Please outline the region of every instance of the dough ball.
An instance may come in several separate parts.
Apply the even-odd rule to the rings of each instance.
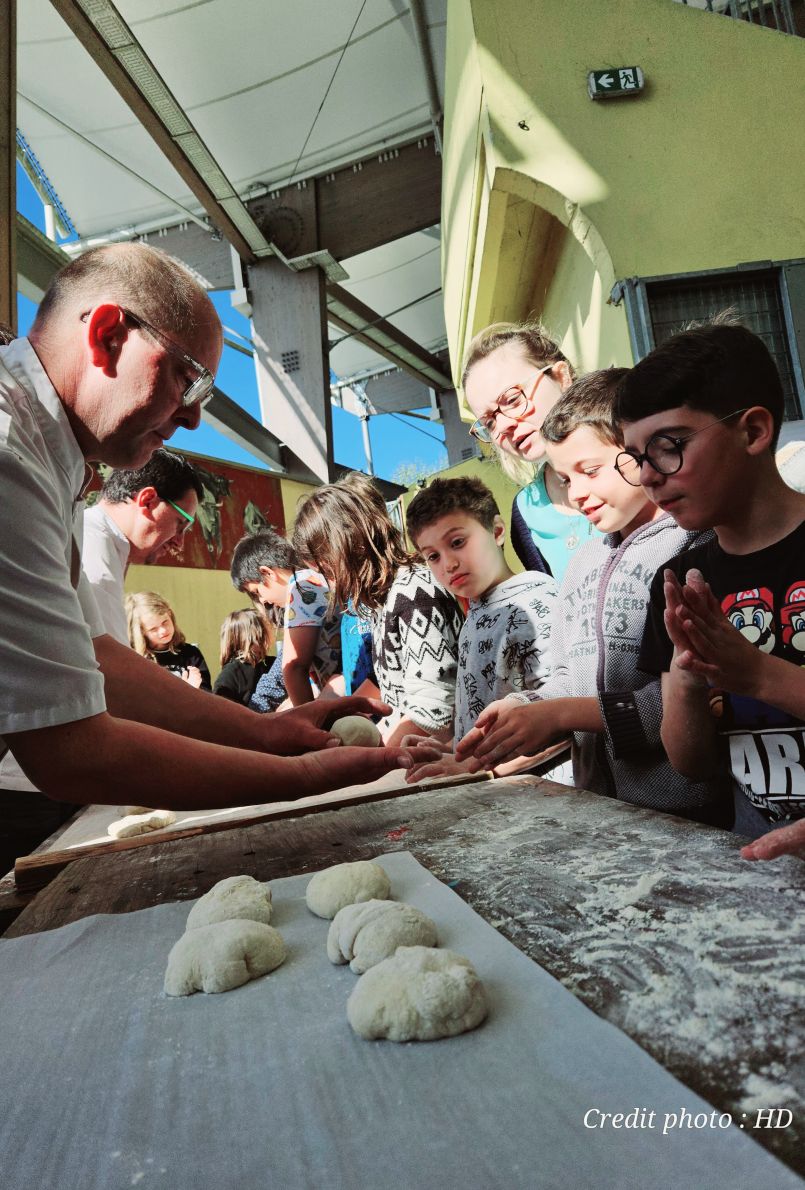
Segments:
[[[361,976],[347,1002],[347,1017],[354,1031],[364,1038],[386,1038],[393,1041],[430,1040],[456,1035],[474,1028],[486,1017],[487,1007],[483,986],[470,962],[465,958],[449,951],[415,946],[399,948],[393,956],[384,960]]]
[[[348,905],[373,899],[387,899],[390,894],[390,881],[384,870],[377,864],[370,861],[358,861],[334,866],[314,875],[307,886],[306,901],[308,908],[316,915],[325,918],[333,918],[339,910]]]
[[[353,972],[361,974],[393,954],[399,946],[416,946],[433,947],[437,945],[437,932],[433,921],[417,908],[400,902],[387,900],[371,900],[366,902],[346,906],[337,913],[330,927],[327,942],[327,954],[331,962],[341,964],[349,962]]]
[[[125,806],[119,808],[119,816],[124,817],[124,816],[149,814],[153,812],[154,807],[134,806]]]
[[[329,730],[333,734],[339,737],[345,745],[355,746],[378,747],[382,741],[381,734],[376,725],[369,719],[362,716],[345,716],[335,722]]]
[[[112,837],[118,839],[132,837],[158,830],[168,826],[176,821],[176,814],[169,810],[151,810],[146,813],[135,815],[130,815],[119,819],[108,826],[107,833]]]
[[[272,914],[271,891],[269,885],[260,882],[248,875],[238,875],[220,881],[196,902],[188,915],[186,929],[190,930],[217,922],[236,919],[243,919],[269,924]]]
[[[168,996],[186,996],[195,992],[218,993],[229,991],[263,975],[279,966],[286,957],[285,943],[276,929],[263,923],[241,920],[228,920],[190,930],[179,939],[170,952],[164,982],[164,990]]]

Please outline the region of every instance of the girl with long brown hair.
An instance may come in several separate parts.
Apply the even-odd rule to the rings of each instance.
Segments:
[[[449,739],[453,716],[458,634],[462,618],[458,604],[433,578],[427,567],[417,563],[406,549],[401,534],[390,518],[381,493],[367,477],[355,472],[336,483],[315,489],[299,507],[293,534],[294,551],[326,576],[334,602],[371,618],[374,668],[381,696],[395,711],[381,726],[386,743],[398,743],[405,734],[437,735]]]

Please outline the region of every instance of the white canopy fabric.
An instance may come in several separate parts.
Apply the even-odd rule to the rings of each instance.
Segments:
[[[426,78],[406,0],[135,0],[116,0],[116,7],[241,199],[315,175],[432,134]],[[18,5],[18,126],[33,149],[81,238],[118,236],[204,218],[205,213],[185,183],[48,0],[26,0]],[[440,287],[438,229],[409,236],[342,263],[350,277],[343,285],[382,316]],[[446,339],[440,294],[389,319],[423,347],[438,348]],[[438,92],[443,94],[447,0],[426,0],[424,8]],[[333,350],[332,368],[342,376],[385,365],[371,349],[352,340]],[[110,7],[105,0],[81,0],[83,10],[96,18]],[[344,333],[331,328],[332,341]]]

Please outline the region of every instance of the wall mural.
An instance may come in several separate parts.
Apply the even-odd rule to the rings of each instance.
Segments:
[[[203,490],[196,523],[184,538],[182,554],[168,551],[155,565],[201,569],[228,570],[234,546],[243,535],[269,525],[284,534],[285,526],[280,480],[267,472],[187,454],[201,481]],[[97,497],[106,468],[101,465],[87,495],[87,503],[92,503]]]

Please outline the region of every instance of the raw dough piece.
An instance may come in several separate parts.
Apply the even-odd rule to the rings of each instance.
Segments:
[[[483,986],[469,960],[450,951],[415,947],[400,947],[392,957],[384,960],[361,977],[347,1001],[347,1017],[354,1031],[364,1038],[386,1038],[394,1041],[429,1040],[452,1036],[475,1028],[487,1015],[487,1007]]]
[[[370,861],[356,861],[335,866],[315,874],[307,886],[306,901],[308,908],[316,915],[325,918],[333,918],[342,907],[358,902],[364,902],[374,898],[387,899],[390,894],[390,881],[384,870],[378,865]]]
[[[382,741],[382,736],[376,725],[369,719],[362,716],[345,716],[335,722],[329,730],[340,738],[345,745],[352,746],[367,746],[375,747],[380,745]]]
[[[391,900],[371,900],[366,902],[346,906],[337,913],[330,927],[327,942],[327,954],[331,962],[338,964],[349,962],[352,971],[361,974],[393,954],[399,946],[416,946],[433,947],[437,945],[436,925],[423,912],[412,906]]]
[[[217,922],[236,919],[243,919],[269,924],[272,916],[271,889],[269,885],[260,882],[248,875],[238,875],[220,881],[196,902],[187,917],[186,930],[194,929]]]
[[[133,815],[138,815],[149,814],[153,812],[156,807],[132,806],[119,807],[119,816],[122,817]]]
[[[106,832],[114,838],[119,839],[131,837],[155,831],[170,825],[176,821],[176,814],[169,810],[151,810],[144,814],[126,816],[109,825]]]
[[[277,930],[267,924],[242,920],[229,920],[190,930],[179,939],[170,952],[164,982],[164,991],[171,996],[185,996],[195,992],[218,993],[229,991],[263,975],[279,966],[286,957],[285,943]]]

